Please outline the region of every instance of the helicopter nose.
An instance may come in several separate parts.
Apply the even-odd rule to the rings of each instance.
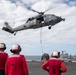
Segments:
[[[64,21],[65,21],[65,18],[61,19]]]
[[[63,21],[65,21],[65,18],[59,17],[58,16],[58,20]]]

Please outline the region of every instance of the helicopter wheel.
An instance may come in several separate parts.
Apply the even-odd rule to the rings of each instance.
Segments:
[[[51,29],[51,26],[49,26],[48,29]]]
[[[15,36],[17,32],[15,32],[14,35]]]

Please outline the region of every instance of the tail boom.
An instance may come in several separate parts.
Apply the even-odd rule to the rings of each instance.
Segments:
[[[7,28],[8,27],[4,27],[1,29],[10,33],[14,33],[14,32]]]
[[[14,33],[13,29],[11,28],[7,22],[4,23],[6,27],[4,27],[1,29],[10,33]]]

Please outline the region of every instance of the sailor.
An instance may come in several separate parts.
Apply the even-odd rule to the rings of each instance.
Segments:
[[[42,69],[46,70],[49,74],[50,75],[61,75],[61,73],[65,73],[67,70],[66,65],[61,61],[63,60],[58,59],[60,56],[60,52],[56,51],[54,51],[51,56],[51,59],[48,60],[42,64]]]
[[[14,45],[13,45],[11,50],[10,50],[12,54],[13,52],[13,55],[9,56],[6,62],[5,69],[5,74],[8,75],[29,75],[28,70],[28,69],[25,56],[20,54],[21,50],[22,50],[20,46],[21,45],[16,44]]]
[[[0,43],[0,75],[5,75],[5,64],[8,57],[8,54],[5,52],[4,52],[6,49],[6,45],[4,43]]]

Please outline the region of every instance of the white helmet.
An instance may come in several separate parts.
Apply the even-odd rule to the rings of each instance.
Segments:
[[[19,44],[14,44],[16,45],[13,45],[10,51],[13,53],[20,52],[21,50],[21,48]]]
[[[4,49],[5,50],[6,49],[6,45],[4,43],[0,43],[0,49]]]
[[[16,50],[14,51],[20,50],[21,50],[21,49],[20,45],[16,44],[17,45],[13,45],[11,50],[13,51]]]
[[[53,58],[54,56],[59,57],[60,53],[61,52],[55,51],[53,51],[52,54]]]

